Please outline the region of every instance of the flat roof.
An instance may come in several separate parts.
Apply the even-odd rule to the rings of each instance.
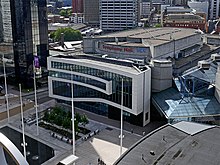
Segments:
[[[214,35],[207,35],[207,38],[213,38],[220,39],[220,35],[216,34],[212,34]]]
[[[113,165],[132,165],[136,164],[140,165],[145,164],[152,165],[167,164],[198,165],[208,165],[206,164],[212,165],[219,164],[220,160],[219,154],[220,150],[220,145],[219,141],[220,137],[220,126],[210,126],[200,125],[193,123],[189,123],[185,122],[178,125],[172,125],[168,124],[157,129],[147,135],[140,140],[127,150]],[[188,130],[181,129],[184,124],[185,127],[200,128],[196,133],[192,134]]]
[[[215,127],[216,126],[202,124],[191,122],[182,121],[174,124],[172,125],[176,127],[176,128],[185,132],[188,134],[193,135],[200,132],[205,130],[208,129]]]
[[[121,31],[121,32],[110,33],[105,35],[99,36],[96,37],[99,38],[106,38],[110,37],[115,38],[123,38],[140,39],[140,40],[144,39],[144,43],[135,43],[131,41],[132,42],[118,42],[118,45],[129,46],[140,46],[149,47],[149,45],[155,45],[153,46],[159,45],[170,42],[173,42],[174,38],[176,40],[188,37],[195,35],[198,35],[198,33],[196,33],[196,29],[184,28],[176,28],[165,27],[161,28],[138,28],[130,30]],[[106,41],[106,43],[114,44],[114,42],[110,42]]]
[[[165,39],[170,40],[170,34],[172,34],[172,36],[174,39],[178,39],[187,37],[188,36],[195,35],[196,29],[184,28],[162,27],[164,28],[137,28],[129,30],[121,31],[122,32],[109,33],[105,35],[99,36],[96,37],[98,38],[115,37],[124,37],[135,38],[152,39]]]
[[[109,69],[107,70],[112,69],[116,69],[121,71],[130,73],[135,74],[139,74],[141,73],[132,67],[125,66],[121,65],[119,65],[108,63],[97,61],[95,61],[95,65],[98,66],[99,66],[104,69],[105,68],[107,67]],[[74,61],[77,61],[84,64],[94,64],[94,60],[83,59],[79,59],[75,60],[74,58]]]
[[[122,71],[126,73],[137,75],[143,72],[137,68],[133,66],[133,62],[128,62],[127,60],[123,60],[114,58],[95,58],[97,57],[91,58],[86,58],[86,56],[85,55],[76,55],[80,58],[76,58],[69,56],[63,56],[63,59],[65,59],[68,61],[72,61],[80,63],[85,66],[94,65],[95,63],[96,68],[99,67],[100,67],[100,69],[108,71],[118,69],[116,70]],[[62,58],[62,55],[58,57],[54,56],[52,57],[54,58]],[[151,69],[147,66],[146,65],[147,69]],[[81,58],[79,57],[81,56]],[[125,65],[126,64],[128,65]]]

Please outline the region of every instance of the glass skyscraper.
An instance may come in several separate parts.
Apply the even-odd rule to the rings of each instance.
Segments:
[[[44,67],[48,66],[46,61],[49,53],[48,46],[48,34],[47,15],[46,0],[4,0],[0,2],[4,12],[2,19],[2,22],[8,22],[8,20],[12,20],[7,25],[11,24],[11,41],[13,45],[14,58],[15,68],[15,74],[17,82],[19,82],[28,85],[32,85],[32,81],[30,81],[33,74],[33,56],[35,55],[39,56],[40,62],[40,66]],[[6,26],[3,26],[3,38],[7,38],[8,42],[10,37],[9,32],[10,34],[10,29],[7,29]],[[4,15],[7,14],[7,17]]]

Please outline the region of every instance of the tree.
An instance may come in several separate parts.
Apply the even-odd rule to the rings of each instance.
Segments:
[[[50,34],[50,37],[54,39],[56,41],[60,41],[61,39],[61,35],[63,32],[64,36],[64,41],[73,41],[82,40],[82,36],[80,32],[80,31],[72,29],[73,28],[68,27],[66,28],[60,28],[58,29],[54,32]]]
[[[62,125],[64,128],[69,129],[71,126],[71,122],[70,118],[66,117],[63,119]]]
[[[82,124],[84,127],[85,129],[85,125],[89,123],[88,117],[84,114],[81,116],[81,120]]]
[[[62,16],[67,17],[71,16],[72,14],[72,10],[70,9],[68,10],[60,10],[59,14]]]
[[[81,121],[81,116],[77,111],[75,114],[75,120],[80,123]]]
[[[60,10],[59,15],[60,13],[60,15],[65,17],[67,14],[66,10]]]
[[[162,27],[161,24],[154,24],[156,25],[153,27],[158,28]]]
[[[43,120],[47,122],[49,121],[49,114],[47,110],[44,114]]]

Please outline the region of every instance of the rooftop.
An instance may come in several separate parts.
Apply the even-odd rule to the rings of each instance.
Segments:
[[[169,119],[183,118],[187,119],[189,117],[200,117],[215,116],[219,116],[220,114],[220,105],[214,96],[192,96],[194,97],[188,96],[184,96],[177,90],[173,88],[168,89],[158,93],[155,93],[152,95],[153,101],[160,109],[163,114]]]
[[[165,40],[170,40],[170,36],[172,33],[172,37],[177,40],[178,39],[187,37],[193,35],[195,35],[196,30],[195,29],[183,28],[176,28],[165,27],[161,28],[138,28],[130,30],[127,30],[119,32],[112,33],[104,35],[97,37],[97,38],[116,37],[123,37],[136,38],[145,39],[149,39],[154,40],[152,39]]]
[[[168,124],[150,133],[144,137],[139,141],[127,150],[113,165],[132,165],[136,164],[141,165],[147,164],[149,165],[166,164],[199,165],[212,165],[220,163],[220,156],[219,158],[220,146],[219,142],[220,136],[220,127],[216,126],[211,126],[194,123],[186,122],[183,122],[172,125]]]
[[[60,59],[69,59],[66,61],[73,61],[77,63],[81,63],[80,65],[90,66],[94,64],[95,63],[96,68],[100,67],[101,70],[107,70],[105,71],[114,70],[118,70],[122,71],[126,73],[137,75],[141,73],[142,71],[138,69],[138,68],[133,65],[133,62],[126,60],[115,59],[111,58],[107,59],[105,58],[86,55],[84,54],[85,55],[81,54],[83,55],[71,56],[62,56],[64,55],[53,56],[54,58],[57,57]],[[150,68],[146,66],[147,71]]]

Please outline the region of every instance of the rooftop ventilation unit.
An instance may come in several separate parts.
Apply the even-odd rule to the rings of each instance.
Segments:
[[[198,67],[199,67],[203,69],[209,69],[210,65],[210,63],[206,61],[199,61],[198,63]]]
[[[215,53],[217,54],[212,54],[211,57],[212,60],[218,62],[220,62],[220,54],[219,54]]]

